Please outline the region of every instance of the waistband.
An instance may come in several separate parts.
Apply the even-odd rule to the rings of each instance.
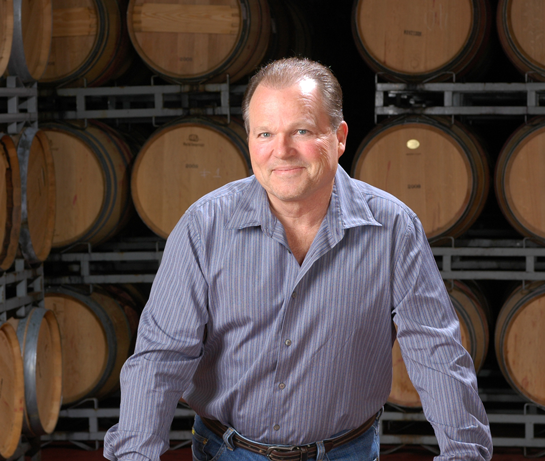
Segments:
[[[261,444],[241,437],[234,431],[230,439],[233,446],[237,448],[241,448],[267,457],[270,461],[305,461],[309,458],[316,457],[318,448],[316,443],[306,445],[294,446],[280,446]],[[356,439],[370,428],[376,419],[380,412],[371,417],[360,426],[337,437],[324,440],[323,443],[326,453],[335,448]],[[229,428],[216,420],[200,417],[205,426],[214,433],[222,438],[224,434]]]

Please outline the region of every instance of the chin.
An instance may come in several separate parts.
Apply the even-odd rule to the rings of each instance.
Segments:
[[[290,191],[272,191],[272,195],[273,195],[278,199],[285,202],[292,202],[296,201],[301,200],[305,197],[303,193],[299,193],[292,190]]]

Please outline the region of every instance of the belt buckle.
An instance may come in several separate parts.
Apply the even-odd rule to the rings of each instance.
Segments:
[[[277,451],[286,453],[293,452],[299,452],[299,460],[303,461],[307,461],[308,454],[308,447],[296,446],[269,446],[266,453],[266,456],[269,460],[274,461],[274,459],[270,456],[274,456],[271,451]]]

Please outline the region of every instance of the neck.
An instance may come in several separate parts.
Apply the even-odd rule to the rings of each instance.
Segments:
[[[331,196],[331,190],[328,194],[324,194],[320,197],[314,197],[310,200],[291,202],[283,202],[274,197],[269,194],[269,201],[272,212],[283,225],[290,250],[300,265],[301,265],[316,235],[327,212]]]

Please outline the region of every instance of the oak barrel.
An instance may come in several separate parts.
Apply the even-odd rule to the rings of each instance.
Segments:
[[[109,293],[99,287],[93,287],[91,294],[78,287],[49,287],[45,294],[45,307],[54,311],[58,319],[63,347],[63,406],[91,397],[98,398],[105,397],[118,388],[120,370],[124,362],[128,358],[132,336],[129,323],[122,307]]]
[[[68,124],[54,123],[43,124],[41,128],[49,140],[54,162],[56,189],[56,213],[52,248],[62,247],[78,242],[88,242],[94,245],[101,243],[110,238],[120,231],[130,218],[132,210],[129,179],[132,152],[126,142],[111,128],[99,122],[91,121],[86,129],[82,129]]]
[[[275,60],[292,56],[305,57],[312,57],[312,35],[309,23],[306,16],[301,11],[297,5],[292,2],[284,0],[276,0],[269,3],[271,18],[271,35],[267,52],[264,62]]]
[[[12,136],[17,145],[17,152],[21,176],[21,229],[19,239],[19,247],[24,259],[32,263],[44,262],[51,250],[55,222],[56,202],[55,174],[53,160],[48,140],[45,134],[36,128],[26,128],[18,136]]]
[[[0,403],[2,410],[0,413],[0,458],[9,458],[14,454],[18,446],[22,431],[24,398],[24,382],[23,365],[18,341],[15,329],[9,323],[5,323],[0,326]]]
[[[130,44],[125,17],[127,6],[125,0],[52,0],[53,8],[53,23],[51,53],[47,67],[39,82],[64,86],[69,82],[80,79],[78,85],[82,85],[83,78],[86,86],[99,86],[122,75],[130,66],[134,52]]]
[[[24,407],[23,433],[31,437],[52,433],[57,423],[62,397],[62,355],[61,340],[58,322],[53,312],[42,308],[33,308],[27,316],[21,319],[12,319],[8,320],[16,329],[23,361],[25,402]]]
[[[396,81],[419,82],[432,80],[437,81],[452,79],[452,73],[460,76],[468,73],[479,61],[486,51],[489,40],[492,17],[488,0],[357,0],[354,5],[352,17],[352,27],[354,39],[361,56],[369,66],[387,80]]]
[[[14,23],[12,47],[8,69],[10,75],[15,75],[24,82],[32,82],[41,78],[46,68],[50,52],[52,37],[52,9],[50,0],[13,0],[14,18]]]
[[[133,354],[135,344],[140,316],[145,306],[147,299],[135,285],[131,284],[104,284],[99,287],[104,290],[117,301],[123,310],[127,318],[131,335],[131,340],[129,350],[129,355]]]
[[[13,0],[0,0],[0,76],[3,75],[8,65],[10,56],[13,37],[14,18],[13,15]]]
[[[462,282],[457,280],[451,285],[449,281],[445,282],[449,293],[450,299],[459,318],[462,344],[472,357],[476,372],[480,370],[487,355],[489,342],[489,333],[490,311],[487,300],[477,284],[470,281]],[[388,402],[407,408],[421,408],[421,402],[418,394],[411,382],[404,363],[397,339],[392,350],[393,374],[392,387]]]
[[[545,388],[543,384],[545,380],[545,337],[543,333],[545,329],[545,283],[540,281],[517,287],[510,295],[503,305],[497,317],[495,332],[495,347],[496,355],[500,369],[511,387],[524,397],[545,408]]]
[[[0,133],[0,269],[5,270],[9,269],[13,263],[17,254],[21,225],[21,182],[17,152],[16,147],[11,137],[6,134]]]
[[[497,26],[500,42],[506,55],[516,68],[523,74],[529,73],[531,78],[535,80],[545,81],[545,44],[542,37],[545,32],[545,3],[540,0],[499,0],[497,10]]]
[[[175,120],[156,131],[143,146],[135,161],[131,178],[131,190],[135,208],[146,225],[159,236],[167,238],[179,219],[191,204],[204,195],[234,180],[249,176],[249,157],[245,140],[245,132],[241,122],[233,121],[227,126],[220,117],[207,119],[201,118],[187,118]]]
[[[545,192],[545,117],[539,117],[531,120],[517,129],[504,144],[497,161],[496,166],[494,183],[497,200],[501,210],[508,221],[517,231],[543,245],[545,244],[545,203],[543,199]]]
[[[269,8],[266,0],[130,0],[127,17],[129,34],[135,49],[146,64],[164,78],[173,82],[196,83],[206,81],[224,81],[228,73],[232,83],[253,70],[264,58],[269,42],[271,27]]]
[[[489,190],[490,174],[486,153],[476,137],[462,123],[439,117],[406,116],[392,119],[380,124],[367,135],[358,148],[352,168],[352,176],[391,193],[409,206],[419,216],[429,241],[436,242],[447,237],[456,237],[464,233],[478,217],[484,207]]]

